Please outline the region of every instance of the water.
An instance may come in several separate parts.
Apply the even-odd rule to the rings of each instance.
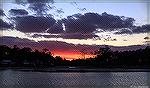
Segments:
[[[73,72],[69,73],[61,72],[57,73],[53,72],[52,73],[46,72],[25,72],[9,70],[2,70],[4,71],[0,71],[0,88],[148,88],[148,83],[150,72],[100,72],[96,73],[92,72],[81,73]]]

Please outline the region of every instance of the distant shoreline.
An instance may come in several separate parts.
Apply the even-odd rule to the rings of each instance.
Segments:
[[[14,67],[6,67],[8,68],[4,67],[0,67],[0,71],[5,70],[12,70],[17,71],[32,72],[150,72],[150,68],[144,69],[146,68],[86,68],[72,67],[59,67],[45,68],[28,68]]]

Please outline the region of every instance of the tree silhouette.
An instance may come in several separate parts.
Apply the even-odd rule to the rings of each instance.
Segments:
[[[109,68],[150,68],[150,47],[148,46],[144,49],[140,49],[132,51],[125,51],[121,52],[117,51],[111,51],[111,49],[107,46],[101,48],[96,51],[95,50],[96,57],[94,58],[77,59],[75,60],[69,61],[60,57],[60,56],[53,57],[51,54],[48,49],[44,49],[40,52],[41,51],[35,50],[33,51],[32,49],[28,47],[20,48],[15,45],[13,46],[15,47],[11,48],[5,45],[0,45],[0,66],[3,67],[26,67],[39,68],[44,67],[44,68],[56,66],[79,66],[90,67]]]

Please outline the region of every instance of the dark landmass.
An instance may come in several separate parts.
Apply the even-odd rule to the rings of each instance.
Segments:
[[[0,48],[0,70],[12,69],[15,70],[23,71],[27,71],[50,72],[109,72],[113,71],[120,72],[133,71],[131,72],[144,71],[149,71],[150,69],[150,48],[148,45],[146,48],[142,49],[135,50],[129,51],[113,51],[107,46],[106,46],[95,51],[92,53],[97,56],[93,58],[90,58],[78,59],[70,61],[63,59],[59,56],[53,57],[51,53],[48,49],[44,49],[41,52],[37,50],[33,51],[32,49],[28,47],[20,48],[15,45],[13,48],[11,48],[5,45],[1,45]]]

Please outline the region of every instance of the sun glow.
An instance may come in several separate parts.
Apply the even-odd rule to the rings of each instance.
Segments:
[[[91,56],[91,58],[96,56],[92,54],[84,54],[77,52],[65,52],[61,51],[63,52],[59,51],[53,51],[51,52],[55,55],[53,55],[54,57],[59,56],[60,56],[64,59],[68,60],[79,59],[90,58]]]

